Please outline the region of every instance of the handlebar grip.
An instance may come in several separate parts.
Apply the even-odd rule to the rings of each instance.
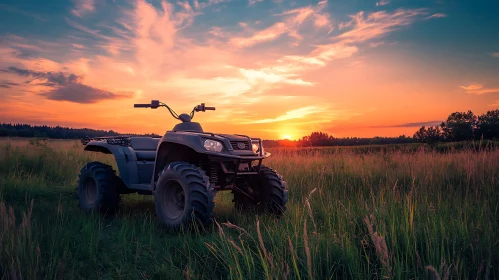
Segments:
[[[151,104],[134,104],[134,108],[146,108],[151,107]]]
[[[205,110],[215,110],[215,107],[205,107]]]

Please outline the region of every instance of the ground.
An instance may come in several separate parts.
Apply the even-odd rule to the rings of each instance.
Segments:
[[[495,279],[499,277],[499,149],[472,150],[468,149],[446,152],[423,150],[418,147],[386,149],[375,148],[269,149],[273,156],[265,163],[282,174],[289,187],[288,210],[283,218],[276,220],[267,216],[242,215],[232,210],[231,193],[217,194],[213,225],[206,231],[168,233],[159,227],[154,212],[154,200],[150,196],[124,195],[118,214],[113,216],[85,215],[77,206],[75,190],[78,171],[89,161],[97,160],[114,165],[112,156],[84,151],[82,145],[76,141],[54,140],[49,142],[19,139],[2,139],[0,146],[0,277],[10,279],[141,279],[326,279],[379,279],[383,278],[404,279],[452,278],[463,279]]]

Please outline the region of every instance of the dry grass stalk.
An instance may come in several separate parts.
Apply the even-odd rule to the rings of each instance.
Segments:
[[[372,214],[371,215],[371,220],[367,215],[364,219],[364,223],[365,222],[367,227],[373,243],[375,247],[376,253],[378,258],[381,262],[383,266],[387,269],[388,273],[391,273],[390,255],[389,254],[388,248],[384,238],[380,236],[378,232],[373,230],[373,224],[374,218]]]
[[[441,279],[439,274],[438,272],[433,266],[429,265],[425,267],[427,268],[426,269],[432,272],[436,280],[440,280]]]
[[[239,230],[243,235],[243,233],[249,235],[249,233],[243,228],[233,224],[230,222],[226,222],[221,224],[229,228]]]
[[[229,243],[231,243],[236,250],[242,255],[244,255],[241,249],[235,242],[232,238],[229,237],[228,239]]]
[[[258,217],[257,219],[257,227],[258,241],[259,239],[260,246],[264,254],[266,260],[269,260],[269,256],[265,247],[261,233],[260,228],[260,223]]]
[[[308,242],[307,225],[307,219],[305,219],[304,224],[304,241],[305,249],[307,260],[307,264],[308,272],[310,279],[314,279],[312,271],[312,264],[310,251]]]
[[[306,204],[309,215],[310,216],[314,226],[314,233],[318,234],[317,228],[313,215],[311,207],[309,201],[311,196],[317,189],[318,188],[314,188],[309,194],[307,198],[306,199],[305,204]]]

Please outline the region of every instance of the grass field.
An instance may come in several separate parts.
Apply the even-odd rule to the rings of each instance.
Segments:
[[[233,211],[230,193],[219,193],[216,198],[215,221],[207,232],[196,231],[173,234],[164,232],[156,222],[153,197],[124,194],[118,215],[111,217],[96,214],[85,215],[78,208],[75,193],[78,172],[87,162],[97,160],[114,165],[112,156],[83,151],[81,144],[75,141],[50,141],[46,143],[4,139],[0,143],[0,276],[4,279],[383,279],[499,279],[499,149],[463,150],[446,153],[425,150],[357,153],[351,149],[321,150],[276,150],[266,164],[282,174],[289,187],[288,211],[282,219],[276,220],[266,216],[241,215]]]

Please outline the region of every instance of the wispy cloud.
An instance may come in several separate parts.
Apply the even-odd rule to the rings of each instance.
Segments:
[[[351,21],[344,23],[344,27],[351,27],[350,29],[336,36],[331,38],[335,43],[316,45],[314,50],[307,55],[286,55],[282,57],[280,69],[288,69],[288,71],[302,71],[307,68],[312,67],[324,67],[329,62],[335,59],[348,58],[358,52],[359,48],[357,45],[366,41],[377,39],[390,32],[392,32],[400,26],[407,25],[416,20],[418,16],[425,14],[424,9],[416,10],[398,10],[393,13],[381,12],[375,12],[364,16],[364,12],[360,12],[353,16]]]
[[[68,18],[65,18],[66,22],[72,27],[78,30],[92,35],[99,38],[105,39],[109,38],[109,37],[102,34],[101,33],[99,30],[92,29],[87,27],[72,20]]]
[[[75,0],[75,7],[71,11],[72,14],[78,17],[80,17],[84,16],[84,15],[94,11],[95,9],[95,4],[94,0]]]
[[[0,87],[5,88],[10,88],[14,86],[21,86],[19,85],[21,84],[12,82],[4,81],[0,81]]]
[[[443,121],[435,120],[434,121],[416,122],[406,123],[390,126],[388,127],[413,127],[430,126],[436,126],[441,124],[442,122]]]
[[[299,34],[298,29],[305,21],[310,19],[313,20],[314,26],[317,28],[328,28],[328,33],[330,33],[333,29],[329,14],[323,11],[327,4],[327,0],[319,2],[317,5],[297,8],[273,15],[283,19],[262,30],[255,31],[249,36],[237,36],[230,39],[229,44],[239,47],[249,47],[264,42],[275,40],[285,34],[297,40],[301,40],[303,36]]]
[[[306,107],[305,107],[289,111],[282,115],[275,118],[258,120],[257,121],[253,121],[250,123],[257,124],[266,123],[277,122],[295,119],[299,119],[304,118],[312,114],[319,113],[324,111],[324,108],[321,108],[317,106],[308,106]]]
[[[484,87],[480,84],[472,84],[465,86],[459,86],[466,91],[466,93],[473,95],[481,95],[491,93],[499,93],[499,87],[489,87],[491,88]]]
[[[249,4],[249,5],[253,5],[259,2],[265,1],[263,0],[248,0]]]
[[[433,14],[425,18],[426,19],[439,18],[443,18],[447,17],[447,15],[442,13],[436,13],[434,14]]]
[[[494,52],[496,53],[493,53],[490,55],[496,58],[499,58],[499,52]]]
[[[481,84],[470,84],[466,86],[461,86],[459,87],[467,91],[477,90],[483,88],[483,85]]]
[[[390,3],[390,0],[382,0],[378,2],[376,2],[376,6],[382,6],[386,5]]]
[[[347,26],[354,26],[352,29],[341,34],[336,37],[337,39],[341,39],[347,42],[353,42],[357,43],[366,41],[374,38],[378,38],[390,32],[394,31],[401,26],[407,26],[416,20],[418,16],[426,14],[425,9],[411,9],[409,10],[399,9],[394,12],[390,13],[383,11],[371,13],[366,16],[364,12],[360,12],[353,16],[351,16],[352,20],[344,25]]]

